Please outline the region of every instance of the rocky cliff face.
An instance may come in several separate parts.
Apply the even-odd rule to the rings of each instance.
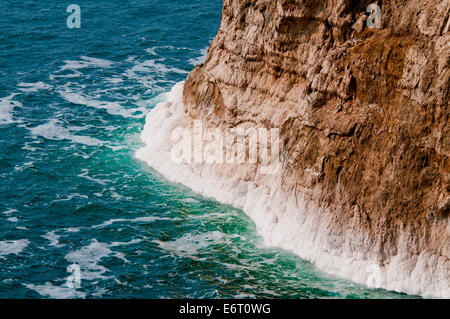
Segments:
[[[209,127],[233,128],[253,126],[280,129],[281,170],[276,177],[261,176],[253,164],[209,167],[190,166],[190,178],[178,179],[198,191],[244,208],[254,220],[269,243],[291,249],[325,270],[364,283],[374,278],[369,266],[374,265],[377,285],[390,289],[417,294],[449,297],[450,240],[450,139],[449,106],[450,0],[380,1],[382,24],[380,29],[369,29],[365,23],[365,10],[372,1],[334,0],[224,0],[221,27],[209,50],[206,62],[192,71],[185,82],[183,96],[184,112],[177,120],[187,125],[196,119]],[[188,183],[191,178],[206,176],[217,189],[212,192]],[[232,193],[235,198],[243,197],[241,202],[218,194],[219,190]],[[255,200],[249,204],[251,192]]]

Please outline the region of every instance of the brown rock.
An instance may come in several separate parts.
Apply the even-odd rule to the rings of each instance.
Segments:
[[[450,4],[449,0],[383,1],[382,11],[383,29],[374,31],[363,27],[365,8],[373,1],[327,0],[322,1],[296,0],[224,0],[221,27],[209,50],[207,60],[190,74],[185,84],[184,101],[188,117],[198,119],[211,126],[232,127],[250,121],[260,126],[281,128],[283,172],[283,190],[300,192],[319,207],[324,215],[335,222],[330,227],[319,231],[329,233],[336,247],[348,245],[358,247],[363,253],[352,258],[364,260],[374,255],[382,266],[389,264],[401,253],[408,261],[399,271],[403,279],[422,269],[432,274],[440,273],[439,278],[428,275],[415,291],[444,296],[449,291],[435,290],[449,282],[449,201],[450,191],[449,56],[450,51],[449,16]],[[421,266],[422,256],[427,256],[429,263]],[[426,288],[427,280],[434,283],[430,289]],[[400,285],[395,289],[412,292]]]

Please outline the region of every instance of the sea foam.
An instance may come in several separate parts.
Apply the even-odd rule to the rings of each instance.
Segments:
[[[1,241],[0,242],[0,259],[4,259],[6,257],[5,256],[13,254],[16,255],[20,254],[29,244],[30,243],[28,239],[20,239],[22,240]]]
[[[72,131],[81,131],[86,129],[89,127],[83,127],[71,126],[68,128],[63,127],[61,122],[57,119],[53,119],[46,123],[29,129],[33,136],[40,136],[50,140],[69,140],[75,143],[82,144],[90,146],[100,146],[106,143],[98,139],[92,137],[73,134]]]
[[[200,54],[201,54],[199,57],[190,59],[188,62],[192,65],[196,66],[200,64],[205,62],[207,57],[208,49],[208,47],[205,48],[200,50]]]
[[[44,83],[41,81],[33,83],[23,83],[25,82],[18,83],[19,90],[23,92],[29,93],[30,92],[37,92],[40,90],[48,90],[52,88],[52,86]]]
[[[65,259],[72,263],[80,266],[81,270],[81,278],[84,280],[107,279],[112,277],[103,275],[109,270],[107,268],[99,264],[103,258],[115,257],[121,260],[125,263],[128,262],[123,253],[111,249],[111,248],[135,244],[140,242],[140,239],[134,239],[129,242],[122,242],[104,243],[100,242],[95,239],[92,239],[90,244],[82,247],[78,250],[68,253],[65,257]]]
[[[379,264],[377,251],[367,252],[361,243],[368,242],[368,236],[363,233],[333,235],[336,223],[327,214],[301,194],[282,192],[280,173],[266,176],[257,176],[250,180],[245,170],[237,170],[230,174],[225,174],[213,165],[176,164],[171,159],[171,150],[175,143],[171,138],[171,134],[175,128],[186,127],[188,122],[185,115],[183,101],[183,82],[175,85],[167,96],[167,100],[158,104],[147,116],[141,139],[146,145],[136,152],[136,157],[157,170],[171,181],[183,184],[200,194],[241,209],[254,220],[258,231],[268,245],[280,247],[290,250],[302,258],[311,262],[319,268],[329,273],[375,288],[380,288],[417,295],[450,298],[450,291],[448,284],[448,262],[442,257],[430,256],[425,253],[417,256],[410,256],[408,252],[399,250],[398,255],[383,264]],[[340,238],[344,236],[344,245],[336,245]]]
[[[13,100],[13,98],[18,94],[12,94],[8,96],[0,99],[0,125],[2,125],[14,123],[14,121],[12,113],[15,107],[23,107],[22,103]]]
[[[114,63],[114,62],[109,60],[89,57],[85,56],[80,56],[81,60],[67,60],[63,62],[65,63],[60,69],[60,71],[69,70],[76,70],[80,69],[93,67],[98,68],[111,68]]]
[[[62,98],[71,103],[85,106],[90,107],[97,109],[101,109],[105,110],[108,114],[113,115],[121,116],[127,118],[142,118],[147,110],[143,107],[133,108],[129,109],[125,108],[122,104],[118,102],[102,101],[96,98],[85,95],[80,92],[74,91],[67,86],[64,86],[64,88],[57,91]]]
[[[55,286],[48,282],[44,285],[24,284],[24,286],[36,292],[40,295],[46,297],[54,299],[82,298],[82,299],[86,297],[86,294],[82,292],[75,289],[63,286]]]

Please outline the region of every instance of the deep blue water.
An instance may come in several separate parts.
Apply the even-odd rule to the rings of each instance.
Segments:
[[[374,290],[327,275],[287,251],[265,246],[250,219],[241,211],[198,196],[182,186],[172,184],[133,156],[141,145],[139,134],[143,127],[145,115],[175,83],[183,80],[194,66],[204,58],[207,46],[218,30],[222,3],[218,0],[126,0],[16,1],[0,1],[0,298],[225,298],[229,297],[310,298],[398,298],[407,296],[379,290]],[[67,7],[71,2],[81,6],[81,29],[70,29],[66,27]],[[81,268],[81,288],[67,288],[67,267],[74,264]]]

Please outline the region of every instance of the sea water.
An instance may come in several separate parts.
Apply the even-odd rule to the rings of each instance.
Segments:
[[[325,274],[288,251],[265,245],[254,224],[242,211],[196,194],[181,185],[171,183],[134,156],[142,144],[139,137],[145,123],[145,116],[177,82],[183,81],[191,70],[205,59],[207,48],[219,28],[222,2],[218,0],[97,0],[45,1],[0,1],[0,298],[333,298],[405,298],[409,296],[367,287]],[[67,19],[71,13],[66,10],[71,3],[80,6],[80,28],[68,28]],[[79,270],[79,285],[74,286],[71,280],[73,266]]]

